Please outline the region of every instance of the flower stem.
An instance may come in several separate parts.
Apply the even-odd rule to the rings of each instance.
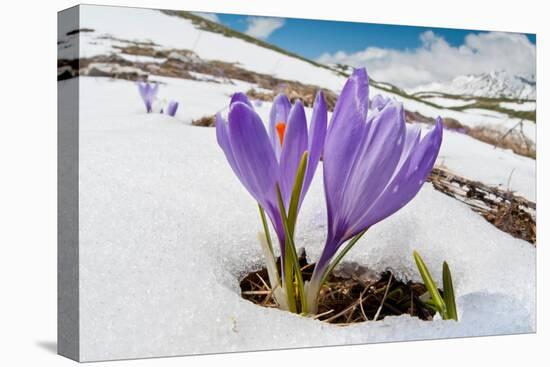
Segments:
[[[289,247],[287,243],[285,246],[284,273],[284,278],[285,286],[288,302],[288,307],[290,312],[297,313],[296,302],[295,296],[292,270],[293,268],[289,252]]]
[[[317,312],[319,291],[329,275],[342,259],[364,234],[368,228],[367,228],[352,238],[346,246],[338,254],[333,261],[328,264],[328,266],[321,268],[318,263],[315,267],[311,280],[307,283],[307,303],[309,307],[308,312],[310,314],[314,314]]]
[[[340,251],[333,261],[332,261],[327,269],[323,274],[322,280],[321,281],[320,286],[322,286],[326,280],[326,279],[336,266],[349,251],[366,232],[369,229],[367,228],[352,238],[344,248],[342,251]]]
[[[261,205],[258,202],[258,206],[264,231],[267,243],[272,254],[273,254],[273,248],[270,234],[265,214],[265,212]]]
[[[307,312],[307,303],[305,297],[302,275],[293,239],[289,227],[288,219],[285,210],[281,192],[279,187],[277,184],[277,196],[285,233],[285,259],[284,269],[285,285],[289,300],[289,307],[292,312],[297,312],[295,302],[294,280],[293,271],[296,278],[296,282],[298,287],[298,297],[301,303],[301,312]]]
[[[302,156],[297,170],[294,184],[290,200],[288,212],[288,219],[289,231],[292,238],[294,238],[294,232],[297,219],[298,212],[305,174],[307,166],[308,155],[308,151],[305,151]]]

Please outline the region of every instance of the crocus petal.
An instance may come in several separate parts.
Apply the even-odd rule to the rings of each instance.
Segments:
[[[371,122],[368,137],[358,156],[346,185],[344,199],[340,206],[342,223],[340,224],[345,231],[342,240],[347,240],[364,229],[365,227],[361,220],[365,213],[386,187],[400,159],[404,144],[406,131],[405,122],[402,117],[403,109],[401,104],[395,102],[387,105]]]
[[[141,98],[145,101],[147,97],[147,84],[143,82],[138,82],[138,88]]]
[[[159,87],[158,82],[152,85],[147,82],[138,82],[137,84],[140,95],[145,105],[147,111],[149,114],[152,110],[152,105],[155,98],[158,92]]]
[[[244,103],[240,102],[235,102],[230,106],[229,117],[228,134],[235,163],[238,168],[237,172],[241,181],[255,199],[265,208],[270,203],[276,202],[274,198],[275,189],[278,176],[278,165],[274,154],[270,144],[268,135],[260,118],[254,110]]]
[[[253,107],[246,94],[241,92],[236,92],[238,93],[234,93],[231,99],[230,104],[231,105],[236,102],[242,102],[246,104],[250,107],[252,108]]]
[[[249,172],[242,174],[233,151],[232,144],[229,134],[229,127],[227,122],[222,118],[220,114],[216,114],[216,124],[215,122],[217,140],[219,145],[222,149],[230,166],[233,170],[235,174],[243,185],[262,206],[264,208],[272,223],[278,238],[281,248],[281,252],[284,248],[285,242],[285,237],[284,228],[276,200],[275,191],[269,192],[260,201],[259,197],[263,194],[255,194],[255,184]],[[232,116],[230,112],[230,119],[238,118],[238,114],[246,114],[250,111],[239,112],[239,106]],[[264,128],[264,132],[259,132],[259,136],[263,136],[264,144],[265,144],[267,136]],[[276,168],[268,168],[271,172],[276,172]],[[236,139],[236,144],[240,144],[240,139]],[[274,181],[267,185],[274,186]],[[271,147],[268,143],[266,146],[271,150]],[[266,160],[273,162],[273,158]],[[251,121],[245,121],[246,125]],[[259,123],[256,120],[254,124]],[[241,127],[246,128],[245,125]]]
[[[334,212],[341,202],[345,191],[344,187],[358,153],[366,136],[368,128],[365,122],[368,109],[368,77],[365,69],[356,69],[346,83],[336,104],[328,130],[325,143],[323,159],[325,192],[327,205],[327,212],[329,223],[333,223]],[[333,235],[333,228],[329,228],[329,236]]]
[[[440,118],[438,118],[434,129],[429,133],[419,142],[413,131],[409,154],[401,165],[400,169],[394,176],[391,181],[372,207],[368,211],[363,220],[363,224],[369,227],[391,215],[409,203],[419,191],[433,167],[441,145],[443,125]]]
[[[158,93],[159,88],[159,84],[158,83],[154,83],[152,87],[151,86],[150,95],[151,100],[153,100],[155,98]]]
[[[150,96],[150,91],[149,93],[150,88],[149,84],[145,82],[138,82],[138,90],[148,113],[150,112],[152,108],[152,104]]]
[[[215,124],[217,141],[219,145],[222,149],[230,166],[233,170],[236,176],[243,182],[242,176],[239,169],[234,157],[229,138],[228,124],[219,113],[216,116],[216,120]],[[246,187],[248,187],[248,183],[246,184],[242,183]]]
[[[372,98],[371,105],[371,109],[374,110],[381,110],[389,103],[391,99],[389,97],[385,97],[379,94],[377,94]]]
[[[307,149],[308,143],[308,137],[306,117],[303,104],[298,100],[291,109],[288,118],[287,126],[285,130],[281,155],[280,158],[280,167],[281,171],[280,182],[283,199],[287,209],[294,184],[297,170],[302,156]]]
[[[327,128],[327,109],[323,93],[319,91],[314,102],[312,115],[308,135],[308,151],[309,151],[307,168],[304,180],[303,191],[302,200],[310,185],[319,162],[323,151]]]
[[[167,108],[166,113],[168,115],[173,117],[176,113],[179,105],[178,102],[174,101],[170,101]]]
[[[291,108],[291,104],[286,95],[282,94],[279,94],[275,97],[270,113],[269,136],[273,149],[275,152],[277,159],[280,157],[281,149],[281,145],[277,134],[276,127],[277,123],[281,122],[286,123],[288,122],[288,117]]]
[[[398,164],[393,174],[392,179],[396,176],[403,166],[408,159],[412,152],[416,147],[419,143],[421,134],[421,127],[415,124],[413,125],[406,125],[405,142],[401,156]]]

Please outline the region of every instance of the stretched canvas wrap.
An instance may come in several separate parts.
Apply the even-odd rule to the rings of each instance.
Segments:
[[[536,36],[529,34],[132,8],[82,5],[58,13],[58,156],[59,162],[58,353],[78,361],[89,361],[401,341],[535,332],[536,318],[536,120]]]

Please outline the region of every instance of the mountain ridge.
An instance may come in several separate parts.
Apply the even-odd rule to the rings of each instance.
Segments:
[[[504,98],[526,100],[536,100],[536,81],[534,76],[526,76],[516,75],[503,70],[494,70],[494,71],[475,74],[459,75],[449,82],[444,83],[440,82],[435,82],[425,85],[408,89],[407,92],[414,95],[423,92],[437,92],[454,95],[494,98]]]

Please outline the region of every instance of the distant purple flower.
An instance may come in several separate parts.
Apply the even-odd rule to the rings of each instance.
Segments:
[[[388,97],[385,97],[379,94],[376,94],[372,99],[370,103],[370,106],[371,110],[381,110],[392,100]]]
[[[300,204],[311,183],[323,149],[327,125],[327,110],[323,95],[319,92],[315,101],[311,122],[308,130],[303,104],[299,101],[292,105],[285,95],[278,95],[274,100],[270,116],[269,133],[244,93],[235,93],[231,100],[227,122],[218,114],[216,118],[217,140],[234,172],[244,186],[254,198],[266,211],[278,236],[281,253],[284,254],[285,234],[277,200],[276,185],[279,184],[285,208],[287,211],[299,164],[304,152],[308,150],[308,160],[300,200]]]
[[[384,107],[367,117],[369,84],[366,69],[357,69],[348,80],[336,104],[327,133],[323,156],[324,184],[327,208],[328,226],[328,234],[325,246],[315,268],[308,290],[308,305],[314,307],[322,278],[332,259],[344,243],[397,211],[408,203],[418,192],[434,165],[442,140],[442,121],[438,116],[435,128],[421,139],[420,127],[405,125],[403,105],[393,100],[387,101]]]
[[[178,102],[174,101],[170,101],[168,105],[166,110],[166,114],[173,117],[175,115],[179,105]]]
[[[255,100],[254,101],[254,106],[259,108],[260,107],[264,104],[263,103],[261,100],[257,99]]]
[[[152,112],[152,105],[155,98],[158,92],[159,86],[157,83],[151,84],[147,82],[138,82],[138,89],[146,108],[147,113]]]
[[[280,93],[284,93],[284,91],[288,88],[288,84],[286,83],[281,83],[277,85],[275,89],[276,90]]]

